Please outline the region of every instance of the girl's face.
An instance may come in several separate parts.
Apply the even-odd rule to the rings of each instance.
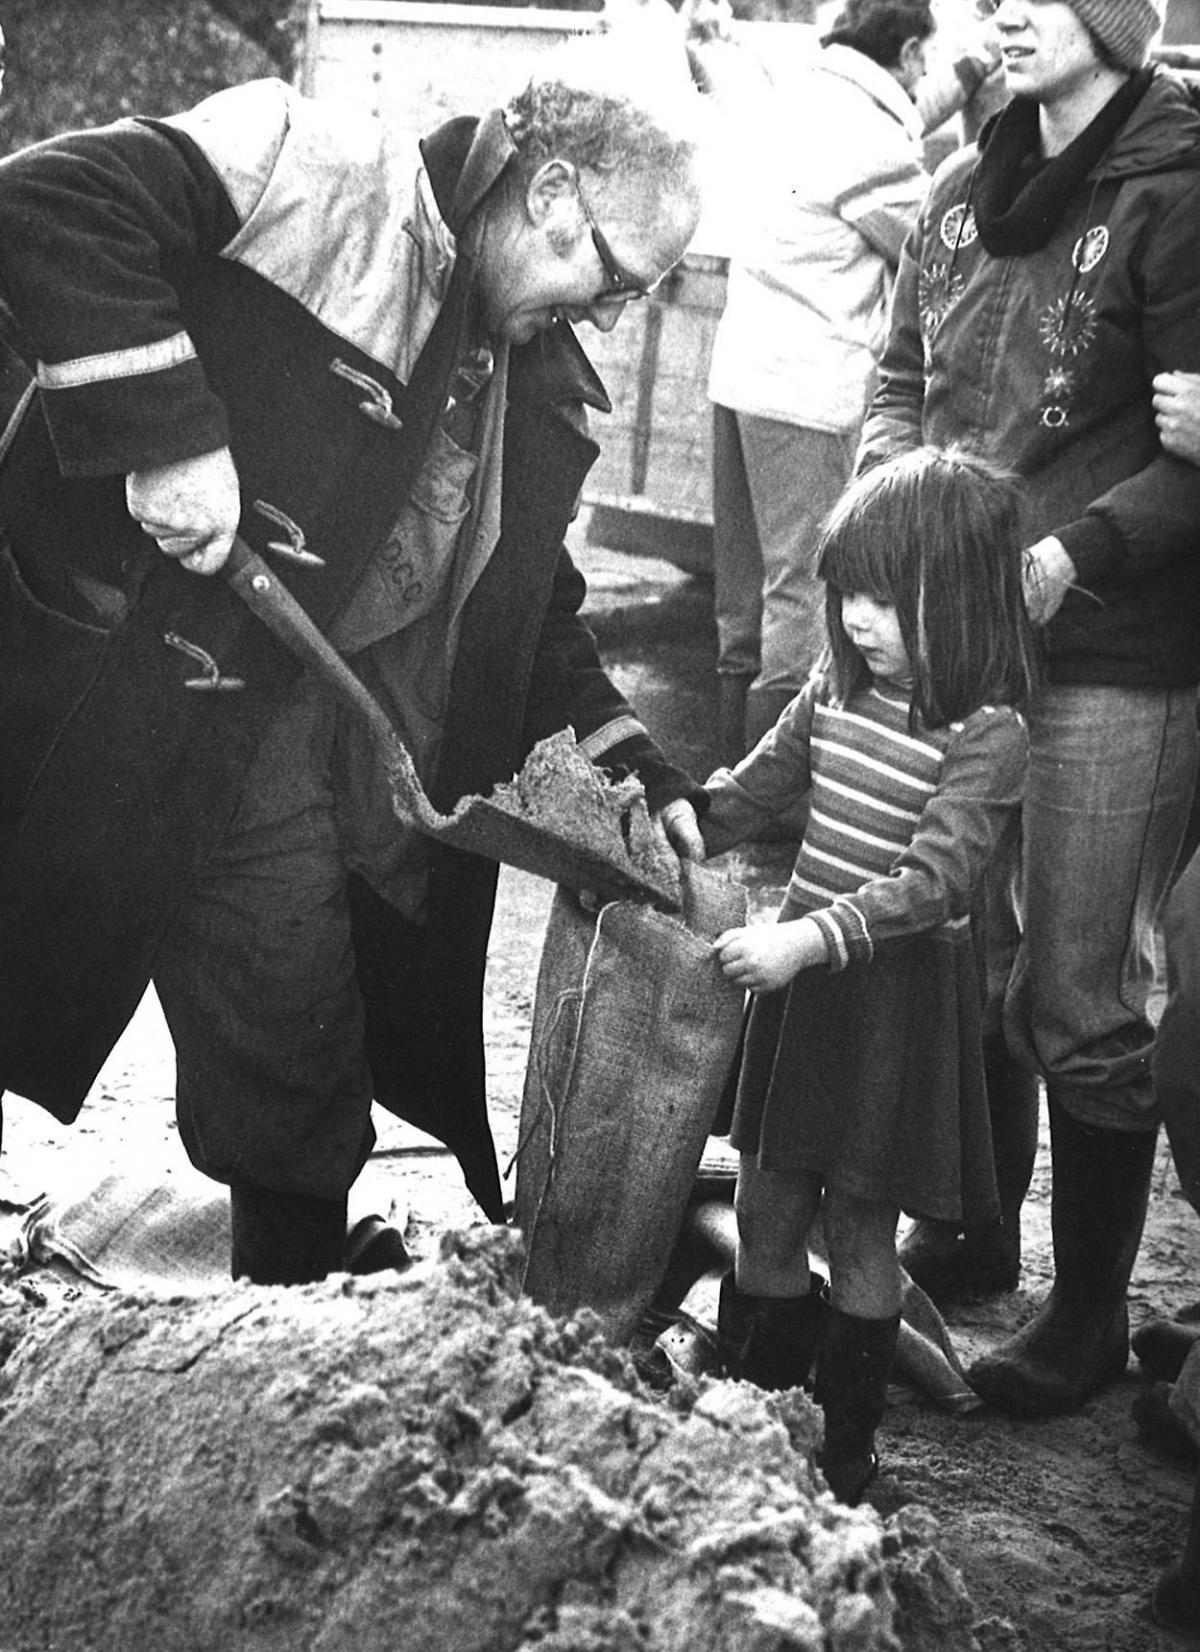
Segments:
[[[1101,65],[1093,39],[1072,6],[1064,0],[1001,0],[992,19],[999,36],[1005,79],[1009,92],[1046,104],[1066,100],[1092,82]]]
[[[849,639],[862,655],[872,676],[909,689],[912,685],[912,669],[902,635],[895,605],[862,592],[847,592],[842,595],[841,604],[842,622]]]

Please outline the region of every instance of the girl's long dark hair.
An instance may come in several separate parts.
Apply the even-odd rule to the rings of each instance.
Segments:
[[[829,516],[819,550],[817,571],[826,583],[829,677],[833,698],[840,704],[871,679],[865,662],[842,623],[842,595],[860,592],[894,604],[913,674],[913,710],[928,727],[944,726],[987,704],[1023,705],[1038,684],[1039,652],[1025,606],[1022,584],[1025,539],[1022,529],[1022,498],[1017,478],[958,448],[921,447],[875,467],[850,484]]]

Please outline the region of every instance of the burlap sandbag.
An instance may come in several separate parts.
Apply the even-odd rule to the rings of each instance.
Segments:
[[[722,930],[747,921],[744,889],[698,866],[685,870],[683,914],[672,917],[637,902],[617,901],[588,913],[572,893],[559,888],[552,908],[541,960],[523,1101],[517,1162],[515,1216],[527,1239],[526,1291],[557,1314],[590,1306],[615,1342],[628,1341],[663,1277],[739,1040],[744,992],[724,979],[709,944]]]

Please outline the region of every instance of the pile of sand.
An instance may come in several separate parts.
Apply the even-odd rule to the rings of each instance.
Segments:
[[[667,1403],[641,1387],[627,1359],[602,1343],[587,1317],[563,1325],[519,1296],[520,1238],[508,1229],[480,1229],[446,1238],[441,1260],[407,1273],[285,1291],[236,1286],[199,1301],[106,1298],[34,1313],[11,1291],[0,1299],[0,1447],[5,1465],[0,1543],[0,1643],[23,1652],[103,1647],[188,1652],[747,1652],[973,1649],[970,1600],[933,1549],[929,1518],[911,1510],[885,1528],[871,1511],[847,1511],[816,1487],[810,1454],[819,1419],[802,1395],[765,1397],[741,1384],[708,1383]]]

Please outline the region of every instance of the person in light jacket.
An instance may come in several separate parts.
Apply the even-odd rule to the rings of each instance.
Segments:
[[[708,387],[713,413],[714,598],[718,641],[717,673],[723,761],[735,762],[769,727],[803,684],[822,643],[823,593],[815,572],[816,548],[824,518],[848,481],[886,327],[887,304],[902,242],[914,222],[929,181],[922,162],[922,122],[914,103],[935,24],[928,0],[849,0],[806,67],[773,85],[764,76],[761,151],[741,185],[741,214],[730,258],[726,303],[714,337]]]

